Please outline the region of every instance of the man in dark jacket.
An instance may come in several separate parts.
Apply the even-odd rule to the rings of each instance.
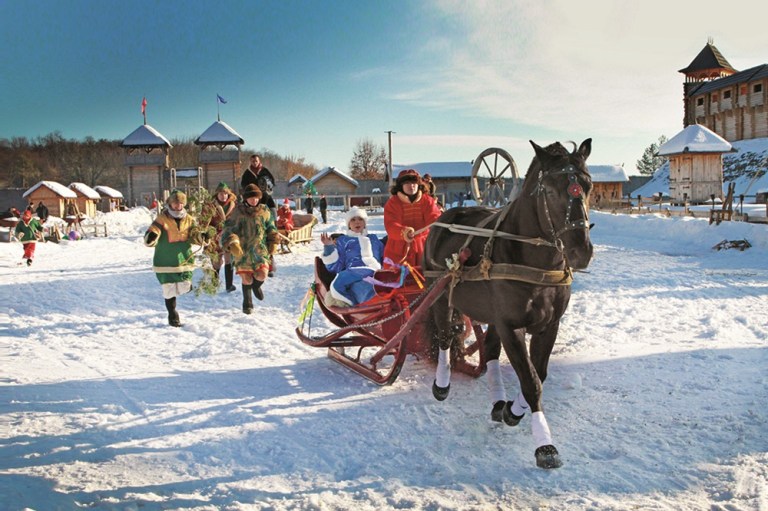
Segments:
[[[327,222],[327,201],[325,195],[321,195],[321,197],[319,203],[319,207],[323,223],[326,224]]]
[[[306,198],[305,201],[305,209],[308,215],[309,214],[313,214],[314,201],[310,193],[308,193]]]
[[[250,156],[250,165],[242,175],[240,185],[241,193],[250,184],[254,184],[259,187],[262,193],[261,203],[267,206],[273,215],[273,220],[276,220],[276,206],[274,200],[271,195],[275,181],[273,176],[268,169],[264,167],[258,154],[254,154]]]
[[[41,224],[46,222],[49,215],[49,211],[47,207],[40,201],[35,211],[39,219]]]

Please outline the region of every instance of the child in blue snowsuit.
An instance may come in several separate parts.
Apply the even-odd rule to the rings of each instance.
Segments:
[[[346,234],[338,237],[335,242],[326,232],[321,235],[321,240],[325,246],[322,259],[329,271],[337,274],[330,286],[330,300],[326,299],[327,305],[340,306],[353,306],[371,299],[376,294],[373,285],[362,279],[372,276],[376,270],[381,269],[384,246],[375,234],[368,234],[366,229],[367,213],[362,209],[354,207],[346,215],[348,230]]]

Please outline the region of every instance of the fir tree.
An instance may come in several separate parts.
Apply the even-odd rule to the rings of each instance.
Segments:
[[[643,175],[652,175],[665,162],[665,157],[658,155],[659,147],[665,143],[667,139],[663,134],[658,138],[658,143],[656,142],[651,143],[644,151],[640,160],[638,160],[636,165],[639,172]]]

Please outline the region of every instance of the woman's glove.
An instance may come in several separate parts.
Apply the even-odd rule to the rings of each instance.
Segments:
[[[224,246],[225,250],[232,254],[236,259],[242,257],[243,253],[239,238],[236,234],[230,234],[224,242]]]

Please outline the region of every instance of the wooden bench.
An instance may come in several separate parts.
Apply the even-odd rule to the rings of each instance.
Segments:
[[[291,253],[291,245],[299,243],[308,243],[312,241],[312,229],[318,222],[317,218],[313,215],[307,214],[293,214],[294,229],[289,232],[284,229],[278,229],[280,244],[280,249],[281,253]]]
[[[108,237],[107,226],[105,223],[94,223],[92,224],[80,224],[80,227],[84,234],[90,234],[95,237],[101,236]]]

